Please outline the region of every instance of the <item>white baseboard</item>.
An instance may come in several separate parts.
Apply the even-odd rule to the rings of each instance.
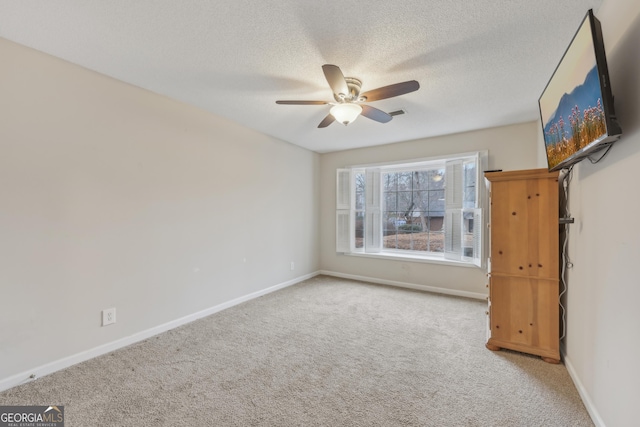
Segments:
[[[46,364],[7,378],[0,380],[0,392],[31,381],[37,378],[53,373],[79,363],[111,352],[191,322],[253,299],[298,283],[316,276],[321,273],[314,272],[235,299],[183,317],[114,341]]]
[[[445,288],[429,286],[397,281],[375,278],[371,277],[347,274],[323,270],[319,270],[319,274],[355,280],[406,288],[450,295],[470,298],[482,300],[486,300],[487,294],[456,290]]]
[[[596,427],[605,427],[605,423],[600,416],[594,404],[576,372],[570,360],[563,351],[563,358],[564,364],[588,412],[593,422]]]

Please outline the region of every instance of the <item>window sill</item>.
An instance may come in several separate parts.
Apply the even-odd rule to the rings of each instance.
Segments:
[[[388,252],[373,253],[355,252],[351,252],[349,253],[343,253],[343,255],[359,257],[379,259],[409,262],[425,263],[445,265],[460,267],[466,267],[479,268],[471,261],[460,261],[445,259],[440,257],[420,256],[416,256],[408,254]]]

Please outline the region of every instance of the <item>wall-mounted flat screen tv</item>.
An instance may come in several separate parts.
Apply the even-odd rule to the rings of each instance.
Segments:
[[[544,135],[544,141],[549,171],[554,171],[566,168],[613,144],[620,137],[621,129],[616,120],[600,22],[595,17],[592,10],[589,10],[539,99],[539,107]]]

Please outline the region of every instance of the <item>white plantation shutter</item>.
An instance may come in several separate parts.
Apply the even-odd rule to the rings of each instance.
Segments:
[[[484,176],[484,171],[488,169],[488,152],[485,151],[476,153],[476,208],[474,212],[474,228],[474,239],[474,259],[473,261],[475,265],[482,268],[486,266],[488,262],[485,256],[488,245],[488,224],[487,220],[490,215],[484,215],[485,209],[489,210],[487,181]]]
[[[486,191],[486,187],[484,183],[484,171],[486,168],[485,162],[486,156],[483,157],[481,152],[477,152],[474,157],[476,167],[475,168],[476,175],[475,178],[476,185],[475,186],[475,193],[476,207],[484,207],[484,200]]]
[[[461,209],[463,206],[463,161],[461,160],[445,161],[445,175],[446,179],[445,194],[445,201],[446,209]]]
[[[446,179],[445,194],[445,246],[444,255],[445,259],[460,260],[462,255],[462,229],[463,183],[463,160],[445,161],[445,175]]]
[[[336,213],[336,252],[346,253],[350,252],[351,248],[350,229],[351,218],[349,210],[338,210]]]
[[[381,202],[381,171],[377,168],[367,168],[365,172],[365,177],[366,181],[365,188],[365,252],[372,253],[380,252],[382,248],[382,225]]]
[[[482,238],[485,224],[483,223],[482,208],[477,208],[473,210],[473,221],[474,225],[473,232],[473,264],[481,268],[483,264],[483,242]]]
[[[379,168],[367,168],[365,172],[366,186],[365,185],[366,207],[367,211],[369,208],[376,209],[380,209],[381,189],[381,172]]]
[[[351,169],[337,169],[337,177],[336,184],[337,182],[336,195],[337,195],[336,202],[336,209],[341,210],[351,210],[351,186]]]
[[[444,256],[445,259],[457,260],[461,260],[462,244],[462,209],[447,209],[445,212],[445,233],[444,237],[445,241]]]
[[[351,201],[352,195],[351,186],[351,178],[352,174],[350,169],[337,169],[336,185],[336,252],[348,253],[351,249],[351,218],[352,206]]]

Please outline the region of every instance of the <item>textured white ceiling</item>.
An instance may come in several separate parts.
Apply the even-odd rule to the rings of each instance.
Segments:
[[[238,0],[92,0],[0,1],[0,36],[126,82],[202,108],[256,130],[320,153],[395,142],[535,120],[538,116],[537,100],[589,7],[597,13],[602,0],[474,0],[401,0],[327,0],[315,2],[298,0],[262,1]],[[316,128],[331,106],[291,106],[274,104],[277,99],[333,100],[320,66],[327,63],[338,65],[346,76],[361,78],[364,91],[407,80],[417,80],[422,87],[416,92],[370,104],[385,111],[404,109],[408,112],[383,125],[363,117],[346,127],[336,122],[324,130]]]

